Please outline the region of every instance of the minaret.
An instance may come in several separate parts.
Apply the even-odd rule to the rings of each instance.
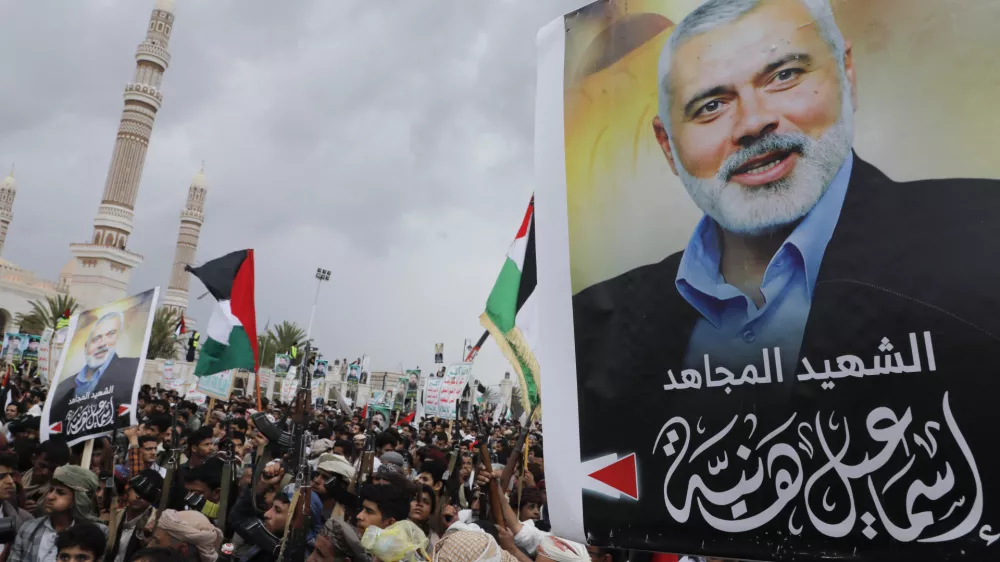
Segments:
[[[174,21],[173,0],[156,0],[149,22],[145,39],[136,50],[136,68],[132,81],[125,86],[123,110],[101,202],[94,223],[94,230],[89,243],[71,244],[70,248],[75,261],[71,282],[70,293],[86,309],[122,298],[128,289],[131,269],[143,262],[142,256],[127,250],[128,239],[132,232],[134,207],[138,193],[145,158],[156,114],[162,103],[161,81],[171,57],[167,49]]]
[[[10,173],[5,179],[0,187],[0,256],[2,253],[9,226],[13,218],[12,209],[17,189],[17,184],[14,175],[14,170],[12,166]]]
[[[204,207],[208,186],[203,168],[193,177],[189,189],[186,203],[180,214],[180,225],[169,287],[163,302],[164,307],[171,308],[183,315],[188,305],[188,291],[190,274],[185,270],[185,266],[194,264],[200,233],[204,220]]]

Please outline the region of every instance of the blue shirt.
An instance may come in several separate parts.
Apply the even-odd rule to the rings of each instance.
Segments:
[[[74,396],[79,397],[85,396],[89,393],[94,391],[101,377],[108,367],[115,355],[113,351],[101,366],[95,371],[91,380],[87,380],[87,375],[89,367],[85,366],[76,377]]]
[[[682,257],[675,284],[680,295],[700,313],[689,341],[684,361],[684,368],[701,368],[704,364],[704,355],[708,354],[713,365],[724,365],[731,369],[763,364],[763,349],[780,347],[781,361],[787,377],[793,373],[810,308],[812,295],[825,250],[836,226],[846,194],[853,164],[853,155],[849,155],[820,200],[792,232],[772,258],[765,271],[761,288],[766,303],[758,309],[752,299],[724,280],[720,270],[720,243],[717,224],[705,215],[696,228]]]

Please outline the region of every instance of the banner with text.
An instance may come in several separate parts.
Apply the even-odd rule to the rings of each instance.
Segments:
[[[299,380],[295,377],[290,375],[281,380],[280,399],[284,404],[290,404],[294,399],[298,388]]]
[[[221,400],[228,401],[232,390],[234,376],[237,370],[229,370],[207,376],[197,378],[197,391],[214,398]]]
[[[71,316],[66,346],[52,380],[40,419],[41,441],[57,434],[63,434],[70,445],[111,433],[118,416],[128,414],[128,425],[137,425],[136,407],[159,288],[95,308]]]
[[[1000,386],[1000,264],[991,248],[1000,245],[1000,111],[957,111],[1000,97],[999,14],[996,0],[876,2],[865,0],[664,0],[657,2],[598,1],[554,21],[540,32],[536,127],[538,341],[549,472],[560,477],[547,491],[553,534],[596,545],[743,560],[1000,560],[1000,455],[994,454],[1000,412],[993,402]],[[641,423],[614,424],[632,412],[641,412]]]
[[[447,420],[456,420],[456,404],[460,399],[464,390],[471,380],[472,363],[449,364],[445,370],[444,376],[439,378],[433,377],[428,380],[424,393],[424,416],[429,417],[436,417]]]

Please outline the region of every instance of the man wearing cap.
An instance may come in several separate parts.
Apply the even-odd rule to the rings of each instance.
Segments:
[[[313,480],[313,488],[319,496],[323,504],[323,513],[324,517],[343,520],[346,508],[356,509],[356,496],[347,490],[354,478],[355,469],[345,457],[335,454],[327,453],[320,456],[317,468],[317,473]]]

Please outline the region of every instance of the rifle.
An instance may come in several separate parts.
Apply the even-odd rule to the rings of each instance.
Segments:
[[[441,503],[444,505],[458,501],[460,484],[456,467],[457,462],[460,457],[462,440],[458,426],[459,410],[459,402],[456,400],[456,423],[454,424],[452,437],[453,447],[449,460],[447,470],[444,475],[446,496],[447,501]]]
[[[308,482],[310,470],[306,453],[306,430],[309,424],[311,399],[311,374],[309,368],[310,344],[307,340],[303,360],[301,364],[300,382],[290,418],[294,424],[293,431],[294,436],[289,465],[296,467],[295,482],[295,492],[292,503],[292,512],[287,525],[278,559],[282,562],[305,562],[307,535],[311,527],[311,499],[312,490]]]
[[[235,450],[231,438],[231,426],[232,414],[226,416],[225,427],[225,436],[224,441],[226,448],[223,455],[219,455],[223,458],[222,484],[217,521],[219,529],[223,532],[224,540],[228,538],[226,529],[227,517],[227,512],[229,508],[229,498],[233,477],[233,467],[236,462],[235,455]]]
[[[487,509],[492,505],[492,512],[493,520],[498,528],[506,528],[503,511],[501,507],[501,491],[499,483],[496,479],[491,478],[488,491],[489,502],[488,506],[484,501],[485,497],[480,496],[480,519],[486,519]],[[486,469],[492,471],[492,461],[487,443],[487,435],[482,431],[482,427],[479,418],[478,407],[473,406],[476,417],[476,429],[477,433],[480,462],[485,465]]]
[[[179,457],[180,453],[178,439],[178,435],[176,426],[177,422],[177,411],[180,406],[178,402],[172,410],[171,441],[171,446],[167,462],[166,473],[163,480],[163,486],[159,503],[156,507],[153,530],[155,532],[163,511],[168,507],[171,496],[171,490],[175,473],[179,467]]]
[[[510,482],[520,462],[525,442],[530,431],[531,421],[538,406],[534,405],[528,418],[528,423],[520,431],[515,445],[507,462],[500,478],[500,488],[505,491],[509,489]]]

